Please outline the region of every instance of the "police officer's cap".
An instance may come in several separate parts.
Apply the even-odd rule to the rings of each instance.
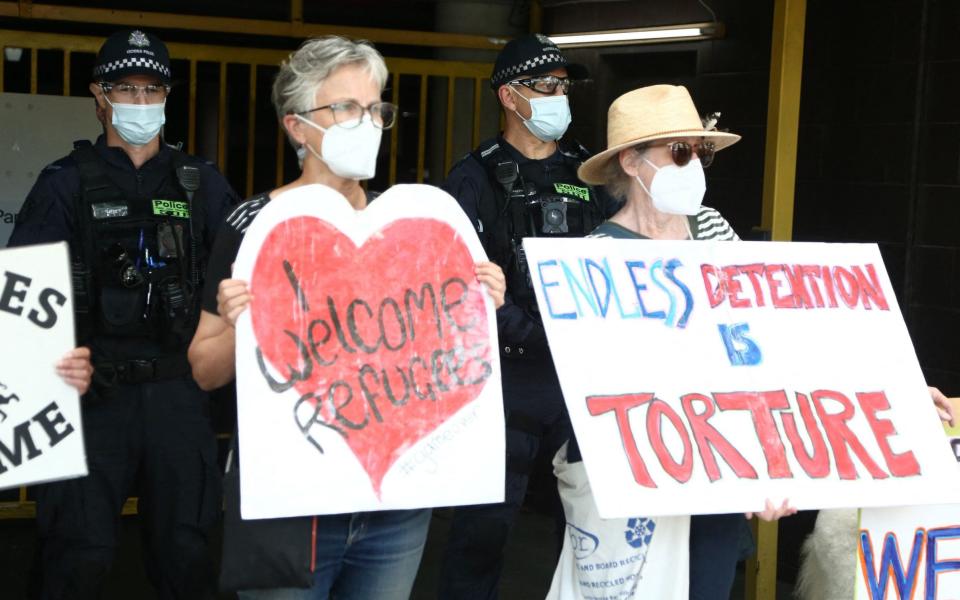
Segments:
[[[535,76],[544,74],[559,68],[565,68],[570,78],[576,80],[587,79],[588,70],[582,65],[568,62],[555,43],[543,34],[530,34],[512,40],[506,44],[497,57],[490,80],[491,88],[495,90],[504,84],[520,76]]]
[[[127,29],[115,33],[108,37],[99,50],[93,71],[93,80],[114,82],[131,75],[146,75],[158,77],[163,84],[169,85],[171,78],[170,60],[168,50],[165,44],[153,34],[144,32],[138,29]]]

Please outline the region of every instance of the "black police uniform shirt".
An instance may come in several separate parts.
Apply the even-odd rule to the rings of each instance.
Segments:
[[[45,167],[24,202],[8,244],[9,247],[65,241],[72,242],[77,234],[76,196],[81,192],[81,181],[78,165],[70,155]],[[161,142],[159,153],[137,169],[129,157],[121,148],[108,146],[102,134],[93,145],[103,164],[107,177],[124,192],[134,197],[148,196],[152,191],[163,189],[170,178],[175,178],[171,161],[174,150]],[[211,247],[218,227],[229,210],[239,202],[240,198],[213,164],[192,156],[188,163],[200,169],[200,188],[196,193],[196,198],[204,202],[204,230],[198,234],[198,243],[205,255]],[[95,354],[110,359],[148,358],[168,353],[151,340],[98,337],[92,343]]]
[[[508,287],[505,296],[505,304],[496,312],[500,345],[511,348],[511,360],[500,361],[505,392],[541,394],[559,394],[559,384],[550,355],[542,322],[515,302]],[[483,247],[489,256],[496,255],[490,228],[497,225],[480,222],[481,205],[489,203],[496,207],[501,190],[495,190],[490,176],[484,166],[471,154],[455,165],[441,187],[456,199],[476,229]],[[521,176],[525,182],[534,184],[539,189],[544,189],[556,181],[559,176],[575,170],[580,161],[564,154],[558,150],[544,159],[529,159],[501,137],[480,144],[481,149],[490,147],[494,142],[517,164]],[[615,203],[602,189],[594,188],[601,212],[601,219],[610,217],[616,210]],[[524,356],[518,356],[517,348],[524,348]],[[504,218],[498,226],[508,226]]]

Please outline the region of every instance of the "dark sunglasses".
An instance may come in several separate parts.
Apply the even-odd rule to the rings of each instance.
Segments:
[[[663,144],[671,149],[671,154],[674,164],[680,167],[686,166],[692,158],[694,153],[699,157],[702,167],[706,168],[710,166],[714,159],[716,151],[714,142],[705,142],[697,143],[692,145],[686,142],[680,141],[676,141]]]

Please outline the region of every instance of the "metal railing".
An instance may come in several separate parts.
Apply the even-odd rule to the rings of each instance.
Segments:
[[[258,106],[270,105],[269,86],[259,84],[259,76],[264,70],[275,69],[290,51],[271,49],[178,43],[168,43],[171,60],[187,62],[187,122],[185,148],[188,153],[195,154],[202,141],[215,148],[214,156],[205,157],[215,161],[225,175],[235,171],[243,174],[243,180],[230,182],[247,196],[257,193],[255,175],[258,165],[271,164],[274,176],[268,185],[281,185],[285,180],[285,169],[289,148],[282,128],[274,122],[275,130],[258,126]],[[425,182],[428,148],[441,148],[442,156],[433,157],[445,174],[452,167],[455,146],[476,147],[482,136],[495,134],[496,120],[484,131],[481,106],[482,93],[491,69],[491,64],[480,63],[386,57],[390,76],[388,93],[395,104],[401,104],[401,82],[416,84],[404,86],[403,110],[409,102],[415,104],[414,110],[407,112],[389,132],[386,186],[401,182]],[[47,81],[41,86],[40,77],[57,71],[39,67],[41,51],[52,64],[61,63],[61,96],[83,95],[88,92],[70,88],[72,81],[85,80],[75,59],[79,54],[95,55],[104,38],[0,29],[0,48],[22,48],[24,59],[29,60],[28,82],[17,90],[37,94],[40,87],[51,87]],[[202,68],[206,72],[219,72],[216,84],[216,123],[215,140],[207,140],[198,129],[201,105],[206,101],[199,92],[198,73]],[[245,133],[242,156],[231,156],[229,150],[238,146],[228,144],[232,127],[238,126],[227,117],[233,94],[241,96],[246,105],[245,118],[240,127]],[[26,488],[21,488],[16,501],[0,501],[0,518],[32,518],[35,514],[34,502],[28,498]],[[404,148],[415,148],[416,156],[407,161],[412,168],[400,172],[401,138],[405,140]],[[228,76],[228,68],[246,70],[245,82],[240,83]],[[0,53],[0,92],[12,91],[4,88],[6,61]],[[136,512],[136,498],[130,498],[124,508],[124,515]],[[457,123],[469,136],[454,136]],[[469,106],[469,110],[455,111],[457,107]],[[261,139],[269,133],[276,139]],[[89,118],[94,118],[92,105]],[[465,115],[458,120],[455,113]]]

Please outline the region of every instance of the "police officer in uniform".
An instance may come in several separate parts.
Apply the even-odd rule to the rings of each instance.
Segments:
[[[215,439],[208,416],[208,398],[193,381],[185,353],[196,326],[205,258],[226,211],[240,200],[221,174],[210,164],[168,146],[161,140],[165,101],[170,91],[171,73],[167,48],[155,35],[129,29],[110,36],[98,52],[90,88],[104,132],[93,144],[77,143],[72,153],[45,168],[28,196],[9,242],[10,246],[66,241],[70,244],[78,342],[91,348],[95,375],[90,391],[81,398],[89,476],[37,488],[38,551],[36,593],[41,599],[98,599],[117,550],[122,508],[128,495],[138,495],[145,569],[160,598],[199,599],[213,594],[214,573],[208,550],[209,535],[220,514],[220,488]]]
[[[607,195],[577,180],[576,169],[588,156],[581,145],[561,140],[571,120],[567,94],[572,81],[587,78],[586,68],[568,62],[554,43],[539,33],[510,41],[497,57],[490,83],[504,111],[505,127],[500,136],[485,142],[454,166],[443,186],[458,202],[475,225],[486,252],[507,274],[506,302],[497,312],[506,421],[507,471],[504,504],[459,507],[455,509],[440,578],[440,598],[444,600],[496,598],[505,544],[516,514],[524,499],[531,469],[541,447],[551,456],[570,435],[570,427],[521,245],[522,237],[582,237],[615,212]]]

